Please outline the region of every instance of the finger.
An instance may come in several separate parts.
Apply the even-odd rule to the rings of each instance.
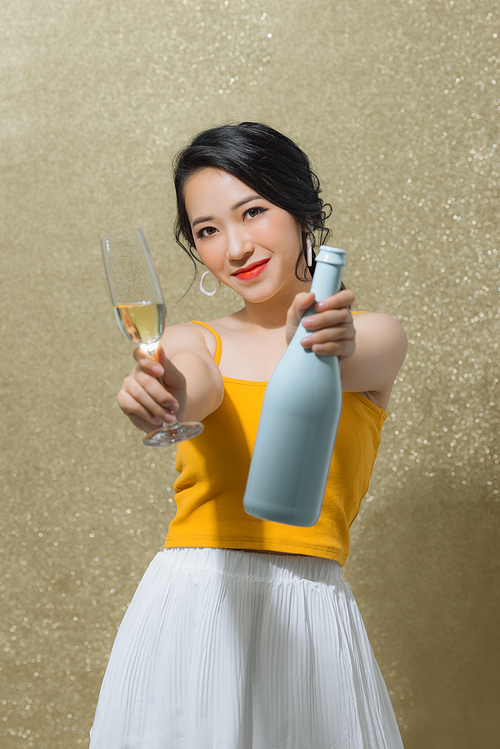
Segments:
[[[170,413],[178,410],[179,404],[172,394],[167,391],[161,383],[156,379],[139,370],[136,374],[125,379],[121,391],[126,393],[134,399],[141,407],[147,411],[155,418],[165,419]]]
[[[343,307],[348,307],[353,304],[356,298],[351,289],[344,289],[336,294],[322,300],[316,304],[316,310],[321,311],[327,309],[337,309]]]
[[[164,369],[161,363],[155,358],[143,350],[139,347],[136,347],[133,353],[133,357],[142,368],[156,377],[161,377],[164,373]]]
[[[297,326],[303,316],[304,312],[314,303],[314,295],[309,292],[301,292],[295,296],[287,314],[287,323]]]
[[[315,343],[310,346],[312,352],[321,356],[336,356],[340,359],[347,358],[353,354],[355,350],[355,340],[343,340],[341,341],[327,341],[323,343]]]
[[[322,328],[331,328],[344,326],[347,330],[347,327],[352,327],[354,332],[354,327],[352,323],[352,313],[346,308],[339,309],[332,309],[325,312],[313,314],[305,318],[302,322],[303,326],[309,330],[318,330]]]
[[[302,339],[303,344],[307,341],[307,346],[310,347],[315,344],[335,343],[339,343],[346,341],[354,340],[355,336],[354,328],[351,332],[350,327],[339,326],[332,328],[325,328],[318,330]]]
[[[155,430],[157,426],[161,426],[161,424],[159,425],[155,422],[148,421],[136,416],[132,414],[128,414],[128,417],[135,426],[143,431],[148,434]]]
[[[159,364],[164,370],[162,377],[163,382],[169,386],[167,387],[174,389],[183,388],[185,385],[185,377],[166,356],[161,346],[159,346],[155,353],[157,354]]]
[[[156,359],[152,359],[150,355],[138,348],[134,352],[134,357],[143,371],[157,378],[160,378],[163,384],[169,389],[177,390],[185,387],[185,377],[166,356],[164,351],[160,344],[154,352]]]
[[[306,310],[311,306],[315,299],[313,292],[299,292],[295,297],[292,306],[295,304],[297,309],[302,310]]]
[[[314,302],[315,296],[310,292],[300,292],[295,296],[289,309],[289,315],[292,315],[294,317],[298,315],[302,315],[304,311],[308,309]]]
[[[355,341],[343,341],[337,343],[333,342],[322,344],[316,344],[312,346],[312,352],[320,356],[337,356],[341,360],[352,356],[355,350]]]
[[[138,418],[142,422],[152,425],[160,425],[162,422],[162,417],[157,416],[145,407],[131,395],[122,389],[117,396],[117,401],[119,406],[124,413],[136,423]]]

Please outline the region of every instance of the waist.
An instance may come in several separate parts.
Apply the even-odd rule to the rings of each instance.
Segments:
[[[170,547],[159,553],[175,567],[191,568],[208,573],[213,572],[227,576],[232,576],[270,581],[274,579],[307,579],[312,581],[329,583],[342,580],[341,565],[336,561],[323,558],[296,554],[252,553],[242,553],[242,550],[223,547]]]
[[[314,556],[312,555],[308,555],[300,554],[292,552],[284,552],[268,550],[249,549],[237,548],[232,548],[232,547],[228,549],[230,550],[248,552],[264,554],[268,554],[286,556],[299,556],[303,557],[308,556]]]

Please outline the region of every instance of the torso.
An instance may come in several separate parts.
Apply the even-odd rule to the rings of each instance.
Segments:
[[[260,382],[268,381],[286,349],[285,327],[271,329],[253,328],[241,324],[232,316],[206,323],[220,335],[222,343],[222,355],[219,364],[219,369],[223,377]],[[215,338],[209,330],[204,329],[205,338],[209,349],[211,353],[215,352]]]
[[[219,367],[222,376],[228,378],[261,382],[268,382],[278,363],[286,349],[285,327],[264,330],[260,329],[256,332],[249,332],[247,327],[245,336],[241,336],[243,326],[238,322],[237,314],[210,321],[206,323],[218,333],[222,342],[222,354]],[[377,406],[385,410],[389,399],[390,390],[388,394],[368,391],[361,393]],[[216,340],[212,333],[206,328],[201,328],[209,351],[214,357],[216,348]],[[244,347],[241,346],[244,339]]]
[[[252,336],[247,329],[246,335],[241,337],[242,327],[236,317],[231,315],[220,319],[207,322],[220,336],[222,343],[222,355],[218,366],[222,376],[228,378],[261,382],[267,382],[270,378],[279,361],[286,349],[285,327],[255,332]],[[215,356],[216,340],[212,333],[207,328],[201,328],[211,355]],[[237,549],[233,550],[255,553],[289,556],[291,553],[252,549]],[[364,395],[378,407],[377,394],[365,392]],[[241,345],[242,339],[245,341],[244,351]],[[301,554],[291,554],[295,556],[308,556]],[[267,350],[267,354],[263,357],[263,350]]]

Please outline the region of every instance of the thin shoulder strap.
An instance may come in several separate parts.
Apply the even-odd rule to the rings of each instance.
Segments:
[[[216,342],[216,350],[214,356],[214,360],[217,365],[219,365],[222,353],[222,343],[219,333],[207,324],[201,321],[194,320],[189,323],[194,324],[200,325],[207,329],[214,335]],[[361,310],[353,313],[354,314],[360,314],[366,312]]]
[[[216,350],[214,356],[214,360],[217,365],[219,365],[222,353],[222,342],[220,337],[218,333],[211,327],[205,323],[197,320],[194,320],[190,323],[200,325],[212,332],[216,340]]]

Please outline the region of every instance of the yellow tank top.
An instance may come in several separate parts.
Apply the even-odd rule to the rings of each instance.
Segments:
[[[204,420],[204,431],[197,438],[177,444],[176,468],[180,475],[174,484],[177,512],[170,524],[165,544],[166,548],[179,547],[201,547],[263,550],[323,557],[344,564],[349,552],[349,529],[359,511],[362,498],[366,493],[380,441],[380,433],[387,414],[360,393],[344,392],[342,410],[320,519],[314,526],[305,528],[261,520],[248,515],[243,509],[243,497],[263,399],[267,383],[225,378],[222,404]],[[209,325],[195,321],[212,331],[217,341],[215,363],[219,363],[222,351],[221,338]]]

